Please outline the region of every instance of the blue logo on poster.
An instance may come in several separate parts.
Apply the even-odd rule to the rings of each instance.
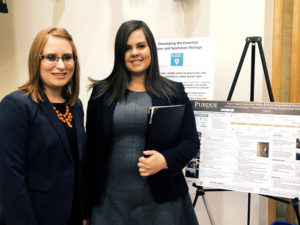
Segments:
[[[171,66],[183,66],[183,53],[171,53]]]

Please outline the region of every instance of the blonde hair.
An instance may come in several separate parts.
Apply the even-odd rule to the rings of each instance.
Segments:
[[[41,55],[45,45],[48,40],[50,36],[62,38],[66,40],[70,43],[73,52],[73,56],[77,57],[77,51],[71,35],[70,35],[66,29],[53,27],[52,28],[48,28],[41,31],[37,34],[31,46],[28,59],[28,65],[29,79],[25,84],[18,88],[18,90],[23,90],[26,92],[26,96],[30,95],[34,102],[38,103],[44,100],[44,87],[42,82],[40,78],[40,55]],[[63,88],[62,95],[65,100],[67,104],[73,106],[78,99],[79,93],[80,69],[78,58],[75,62],[74,74],[72,78],[68,84]]]

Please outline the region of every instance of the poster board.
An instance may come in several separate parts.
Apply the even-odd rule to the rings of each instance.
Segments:
[[[219,188],[252,193],[291,198],[300,197],[300,104],[278,103],[238,102],[214,101],[208,101],[192,101],[194,110],[198,134],[200,141],[200,154],[191,161],[188,166],[185,174],[189,176],[192,168],[195,172],[189,177],[194,177],[199,185],[214,188]]]
[[[158,53],[160,71],[161,75],[177,82],[182,82],[189,99],[193,100],[198,99],[202,100],[209,99],[213,99],[214,66],[215,39],[210,37],[204,37],[202,38],[193,38],[171,39],[160,39],[156,42]]]

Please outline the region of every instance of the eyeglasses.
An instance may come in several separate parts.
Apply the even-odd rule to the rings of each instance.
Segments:
[[[45,63],[52,65],[57,63],[59,60],[60,59],[62,60],[65,65],[73,65],[76,61],[77,57],[70,54],[64,54],[63,56],[59,57],[57,55],[53,54],[49,54],[47,55],[40,55],[39,57],[40,59],[44,59]]]

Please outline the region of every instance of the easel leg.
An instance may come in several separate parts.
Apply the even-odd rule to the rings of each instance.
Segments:
[[[202,198],[207,212],[211,225],[215,225],[213,218],[211,214],[211,212],[206,200],[205,196],[203,195],[202,194]]]
[[[193,183],[193,186],[197,188],[196,190],[196,194],[195,198],[193,202],[193,207],[195,207],[199,196],[201,195],[203,200],[204,205],[210,221],[211,225],[215,225],[211,212],[205,197],[205,193],[203,187],[201,186],[197,186],[197,185]],[[217,190],[219,189],[215,189],[213,190]]]
[[[296,216],[298,225],[299,225],[300,220],[299,211],[298,202],[299,202],[298,198],[294,198],[293,200],[292,198],[292,203]]]
[[[198,196],[197,192],[195,198],[193,202],[193,207],[195,208],[198,198],[199,194]]]
[[[247,225],[250,225],[250,216],[251,202],[251,193],[248,193],[248,206],[247,221]]]

